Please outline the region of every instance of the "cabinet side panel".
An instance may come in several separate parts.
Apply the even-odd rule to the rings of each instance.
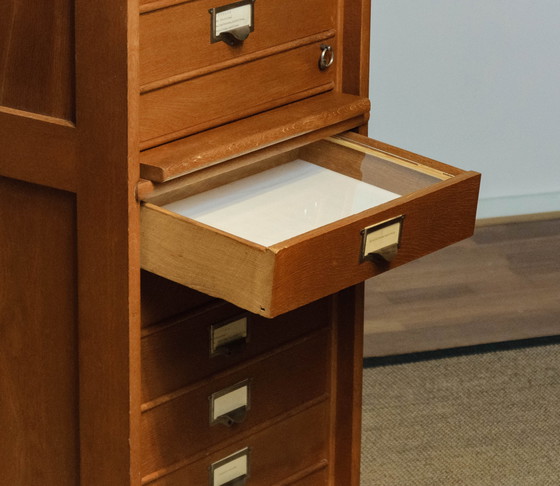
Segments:
[[[79,450],[78,445],[76,294],[75,269],[75,209],[74,198],[71,194],[0,177],[0,361],[0,469],[2,473],[1,484],[23,486],[76,486],[78,482]]]
[[[46,3],[34,0],[2,0],[0,7],[0,106],[46,115],[70,121],[74,121],[74,0],[52,0]]]

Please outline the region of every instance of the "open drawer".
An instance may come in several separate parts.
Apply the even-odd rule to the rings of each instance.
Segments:
[[[141,208],[141,262],[144,269],[213,296],[224,299],[252,312],[270,317],[289,311],[470,236],[474,227],[480,177],[478,173],[465,171],[383,144],[353,133],[346,133],[260,160],[254,157],[251,165],[209,176],[195,173],[169,192],[147,198]]]

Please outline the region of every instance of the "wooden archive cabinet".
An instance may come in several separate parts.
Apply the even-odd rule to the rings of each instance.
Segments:
[[[0,484],[23,486],[241,486],[359,486],[363,281],[471,235],[475,218],[479,176],[369,139],[364,135],[370,107],[368,92],[369,1],[365,0],[55,0],[51,2],[5,0],[0,7],[0,425]]]

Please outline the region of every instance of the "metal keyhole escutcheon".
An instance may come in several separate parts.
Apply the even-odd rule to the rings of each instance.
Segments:
[[[334,52],[332,46],[324,44],[320,45],[321,53],[319,61],[319,69],[323,71],[329,68],[333,64],[334,60]]]

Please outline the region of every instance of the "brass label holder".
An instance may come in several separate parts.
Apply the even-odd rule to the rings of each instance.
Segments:
[[[209,12],[211,16],[211,32],[210,43],[224,42],[231,46],[241,45],[247,38],[254,29],[254,4],[255,0],[242,0],[237,2],[222,6],[210,9]]]
[[[387,262],[391,262],[397,255],[400,244],[401,233],[404,216],[402,215],[395,218],[367,227],[362,230],[362,244],[360,262],[368,260]]]

